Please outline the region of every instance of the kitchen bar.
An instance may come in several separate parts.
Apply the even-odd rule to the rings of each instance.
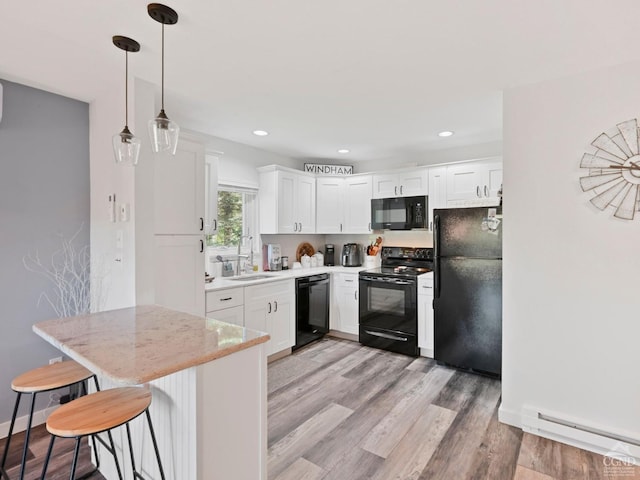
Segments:
[[[167,479],[207,478],[266,479],[266,356],[264,345],[269,339],[268,335],[212,319],[190,315],[157,306],[140,306],[41,322],[33,326],[33,331],[74,360],[99,375],[102,388],[149,383],[153,396],[151,411]],[[136,454],[150,478],[157,479],[151,446],[134,440],[134,448],[142,448]],[[101,472],[107,479],[117,478],[108,455],[102,455]],[[140,430],[144,424],[135,420],[132,425],[134,439],[143,434]],[[127,446],[121,431],[115,437],[117,450]]]

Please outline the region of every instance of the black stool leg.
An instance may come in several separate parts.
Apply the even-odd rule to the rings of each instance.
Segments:
[[[7,460],[11,440],[16,418],[21,397],[21,392],[17,392],[17,396],[11,421],[10,426],[8,433],[2,460],[0,467],[0,479],[3,477],[8,480],[9,480],[9,477],[5,470],[6,458]]]
[[[165,477],[160,456],[158,447],[152,423],[150,414],[147,408],[145,411],[150,431],[157,461],[161,477],[162,480],[165,480]]]
[[[48,449],[46,455],[41,476],[41,480],[44,480],[50,459],[53,448],[55,437],[56,436],[52,435],[51,436]]]
[[[25,438],[23,449],[22,462],[20,472],[20,480],[23,480],[26,467],[27,455],[31,429],[34,411],[35,405],[36,396],[36,392],[34,392],[30,395],[32,395],[31,404],[28,422]]]
[[[112,451],[119,479],[119,480],[123,480],[122,474],[121,471],[117,457],[116,450],[112,435],[110,429],[107,433]]]
[[[74,454],[72,463],[70,476],[70,480],[75,480],[75,474],[77,466],[77,462],[79,454],[81,438],[83,437],[76,437],[75,442]]]

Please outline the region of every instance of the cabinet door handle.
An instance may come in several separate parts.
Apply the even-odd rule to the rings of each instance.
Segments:
[[[480,186],[478,185],[476,188],[476,194],[478,198],[481,198],[480,190]]]
[[[429,226],[429,230],[432,231],[433,231],[433,222],[430,222]]]
[[[354,292],[354,298],[357,302],[358,299],[357,296],[358,292],[356,289]]]
[[[302,232],[303,225],[301,221],[299,224],[299,232]]]
[[[394,186],[394,195],[398,196],[397,195],[397,186]]]
[[[204,240],[201,239],[200,241],[201,245],[200,253],[203,253],[204,251]]]
[[[278,308],[278,306],[277,301],[274,301],[274,313],[277,312]]]
[[[484,193],[485,197],[489,197],[489,190],[487,185],[485,185],[484,188]]]
[[[200,231],[204,231],[204,218],[202,217],[200,217]]]
[[[400,189],[400,195],[403,195],[403,187],[401,184]]]
[[[268,302],[268,313],[270,314],[272,311],[272,307],[271,302]]]
[[[297,232],[297,222],[294,222],[294,232]]]
[[[354,282],[354,280],[350,279],[346,279],[343,281],[348,282]]]
[[[369,222],[368,226],[368,230],[371,231],[371,222]]]
[[[217,229],[217,219],[213,219],[213,230],[216,231]]]
[[[343,228],[342,223],[340,223],[340,232],[342,232]]]

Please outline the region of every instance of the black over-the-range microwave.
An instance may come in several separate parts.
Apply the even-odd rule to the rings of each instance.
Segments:
[[[414,196],[412,197],[399,197],[376,199],[371,199],[371,228],[374,230],[386,229],[395,230],[409,230],[415,228],[427,228],[428,216],[428,196]]]

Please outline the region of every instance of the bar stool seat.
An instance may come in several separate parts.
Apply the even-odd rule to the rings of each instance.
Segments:
[[[27,428],[24,442],[20,475],[20,480],[24,478],[26,460],[36,398],[37,394],[81,383],[93,377],[98,390],[97,379],[93,373],[75,361],[69,360],[40,367],[21,374],[12,380],[11,388],[16,392],[17,396],[3,456],[0,466],[0,478],[9,479],[5,469],[10,443],[22,394],[28,394],[32,396]]]
[[[130,433],[129,422],[143,413],[146,414],[160,472],[162,479],[165,479],[154,432],[148,408],[151,404],[152,396],[150,391],[143,387],[122,387],[97,392],[77,399],[62,406],[51,414],[46,423],[47,430],[52,435],[41,478],[44,480],[55,437],[76,438],[76,443],[71,471],[70,479],[74,479],[81,438],[85,436],[91,436],[94,443],[94,451],[96,451],[96,462],[99,469],[99,461],[95,447],[95,440],[99,440],[114,457],[117,472],[121,480],[122,476],[110,430],[123,425],[126,426],[129,449],[134,478],[144,479],[136,469]],[[106,431],[109,438],[109,446],[97,435]]]

